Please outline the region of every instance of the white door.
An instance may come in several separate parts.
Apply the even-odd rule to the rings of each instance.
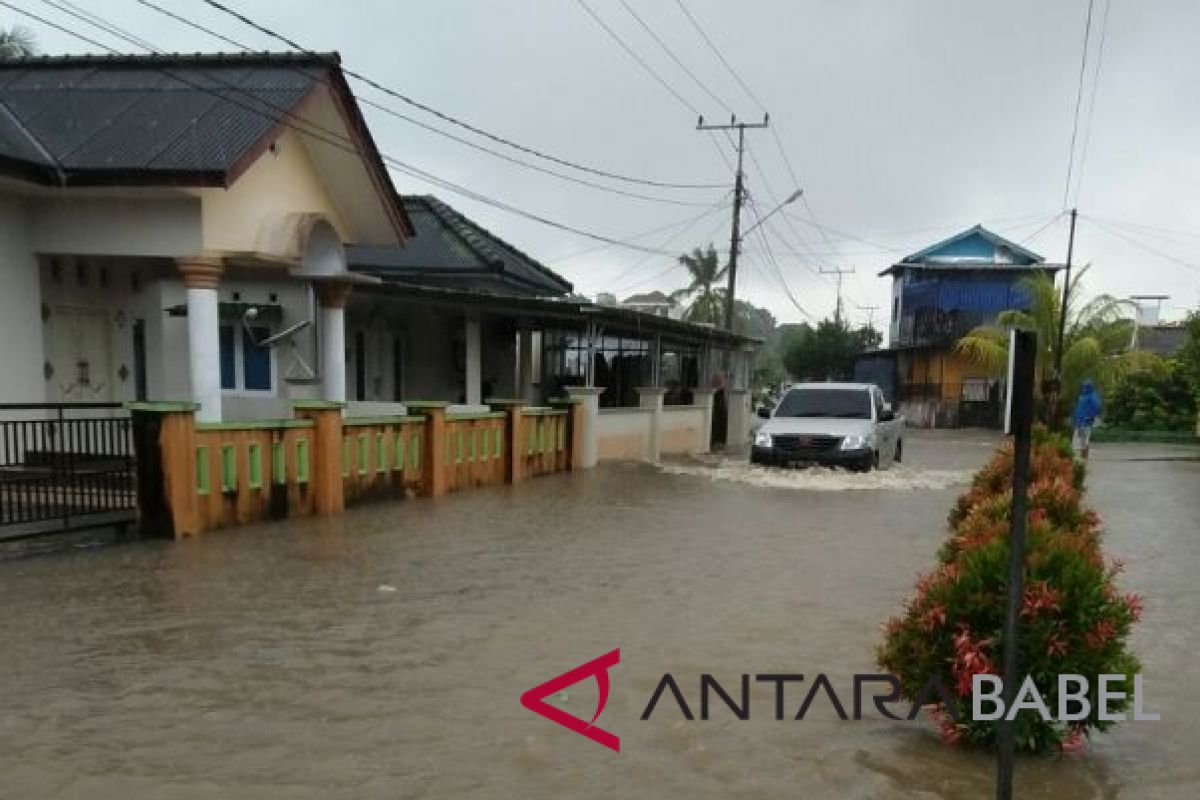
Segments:
[[[104,309],[75,306],[57,306],[53,313],[53,381],[60,402],[105,402],[113,400],[113,391],[109,352],[109,329],[107,315]]]

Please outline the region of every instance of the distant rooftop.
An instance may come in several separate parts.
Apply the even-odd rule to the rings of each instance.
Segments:
[[[350,246],[346,250],[351,268],[388,280],[415,281],[433,278],[463,283],[489,279],[511,291],[526,295],[555,296],[568,294],[573,288],[571,283],[529,255],[487,230],[436,197],[429,195],[406,195],[401,198],[406,212],[416,230],[416,235],[405,243],[404,247]]]
[[[1044,257],[979,225],[975,226],[907,256],[881,272],[880,276],[906,269],[956,269],[975,270],[982,269],[1013,270],[1057,270],[1059,265],[1045,263]]]
[[[670,305],[674,303],[667,295],[660,291],[656,290],[651,292],[632,295],[620,302],[625,305]]]

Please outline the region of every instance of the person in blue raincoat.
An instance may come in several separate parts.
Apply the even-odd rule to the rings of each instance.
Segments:
[[[1085,380],[1082,385],[1073,416],[1073,423],[1074,433],[1072,443],[1074,451],[1079,458],[1086,460],[1088,456],[1091,432],[1102,409],[1101,399],[1091,380]]]

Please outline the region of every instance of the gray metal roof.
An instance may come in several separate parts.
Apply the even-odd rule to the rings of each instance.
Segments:
[[[490,279],[501,293],[552,296],[567,294],[572,290],[572,284],[530,256],[500,238],[433,196],[402,196],[402,204],[417,233],[400,248],[369,246],[351,246],[346,249],[351,268],[389,280],[417,280],[440,279],[461,283],[472,281],[478,286],[480,278]]]
[[[40,57],[0,61],[0,171],[54,185],[153,185],[160,184],[229,185],[232,170],[322,82],[349,95],[334,54],[245,54]],[[361,117],[350,95],[350,125],[361,124]],[[367,134],[368,155],[379,158]]]

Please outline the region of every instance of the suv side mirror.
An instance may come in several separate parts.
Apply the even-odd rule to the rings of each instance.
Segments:
[[[771,409],[766,406],[760,406],[757,410],[757,416],[763,419],[771,419]]]
[[[880,421],[892,421],[896,418],[891,404],[884,402],[880,412]]]

